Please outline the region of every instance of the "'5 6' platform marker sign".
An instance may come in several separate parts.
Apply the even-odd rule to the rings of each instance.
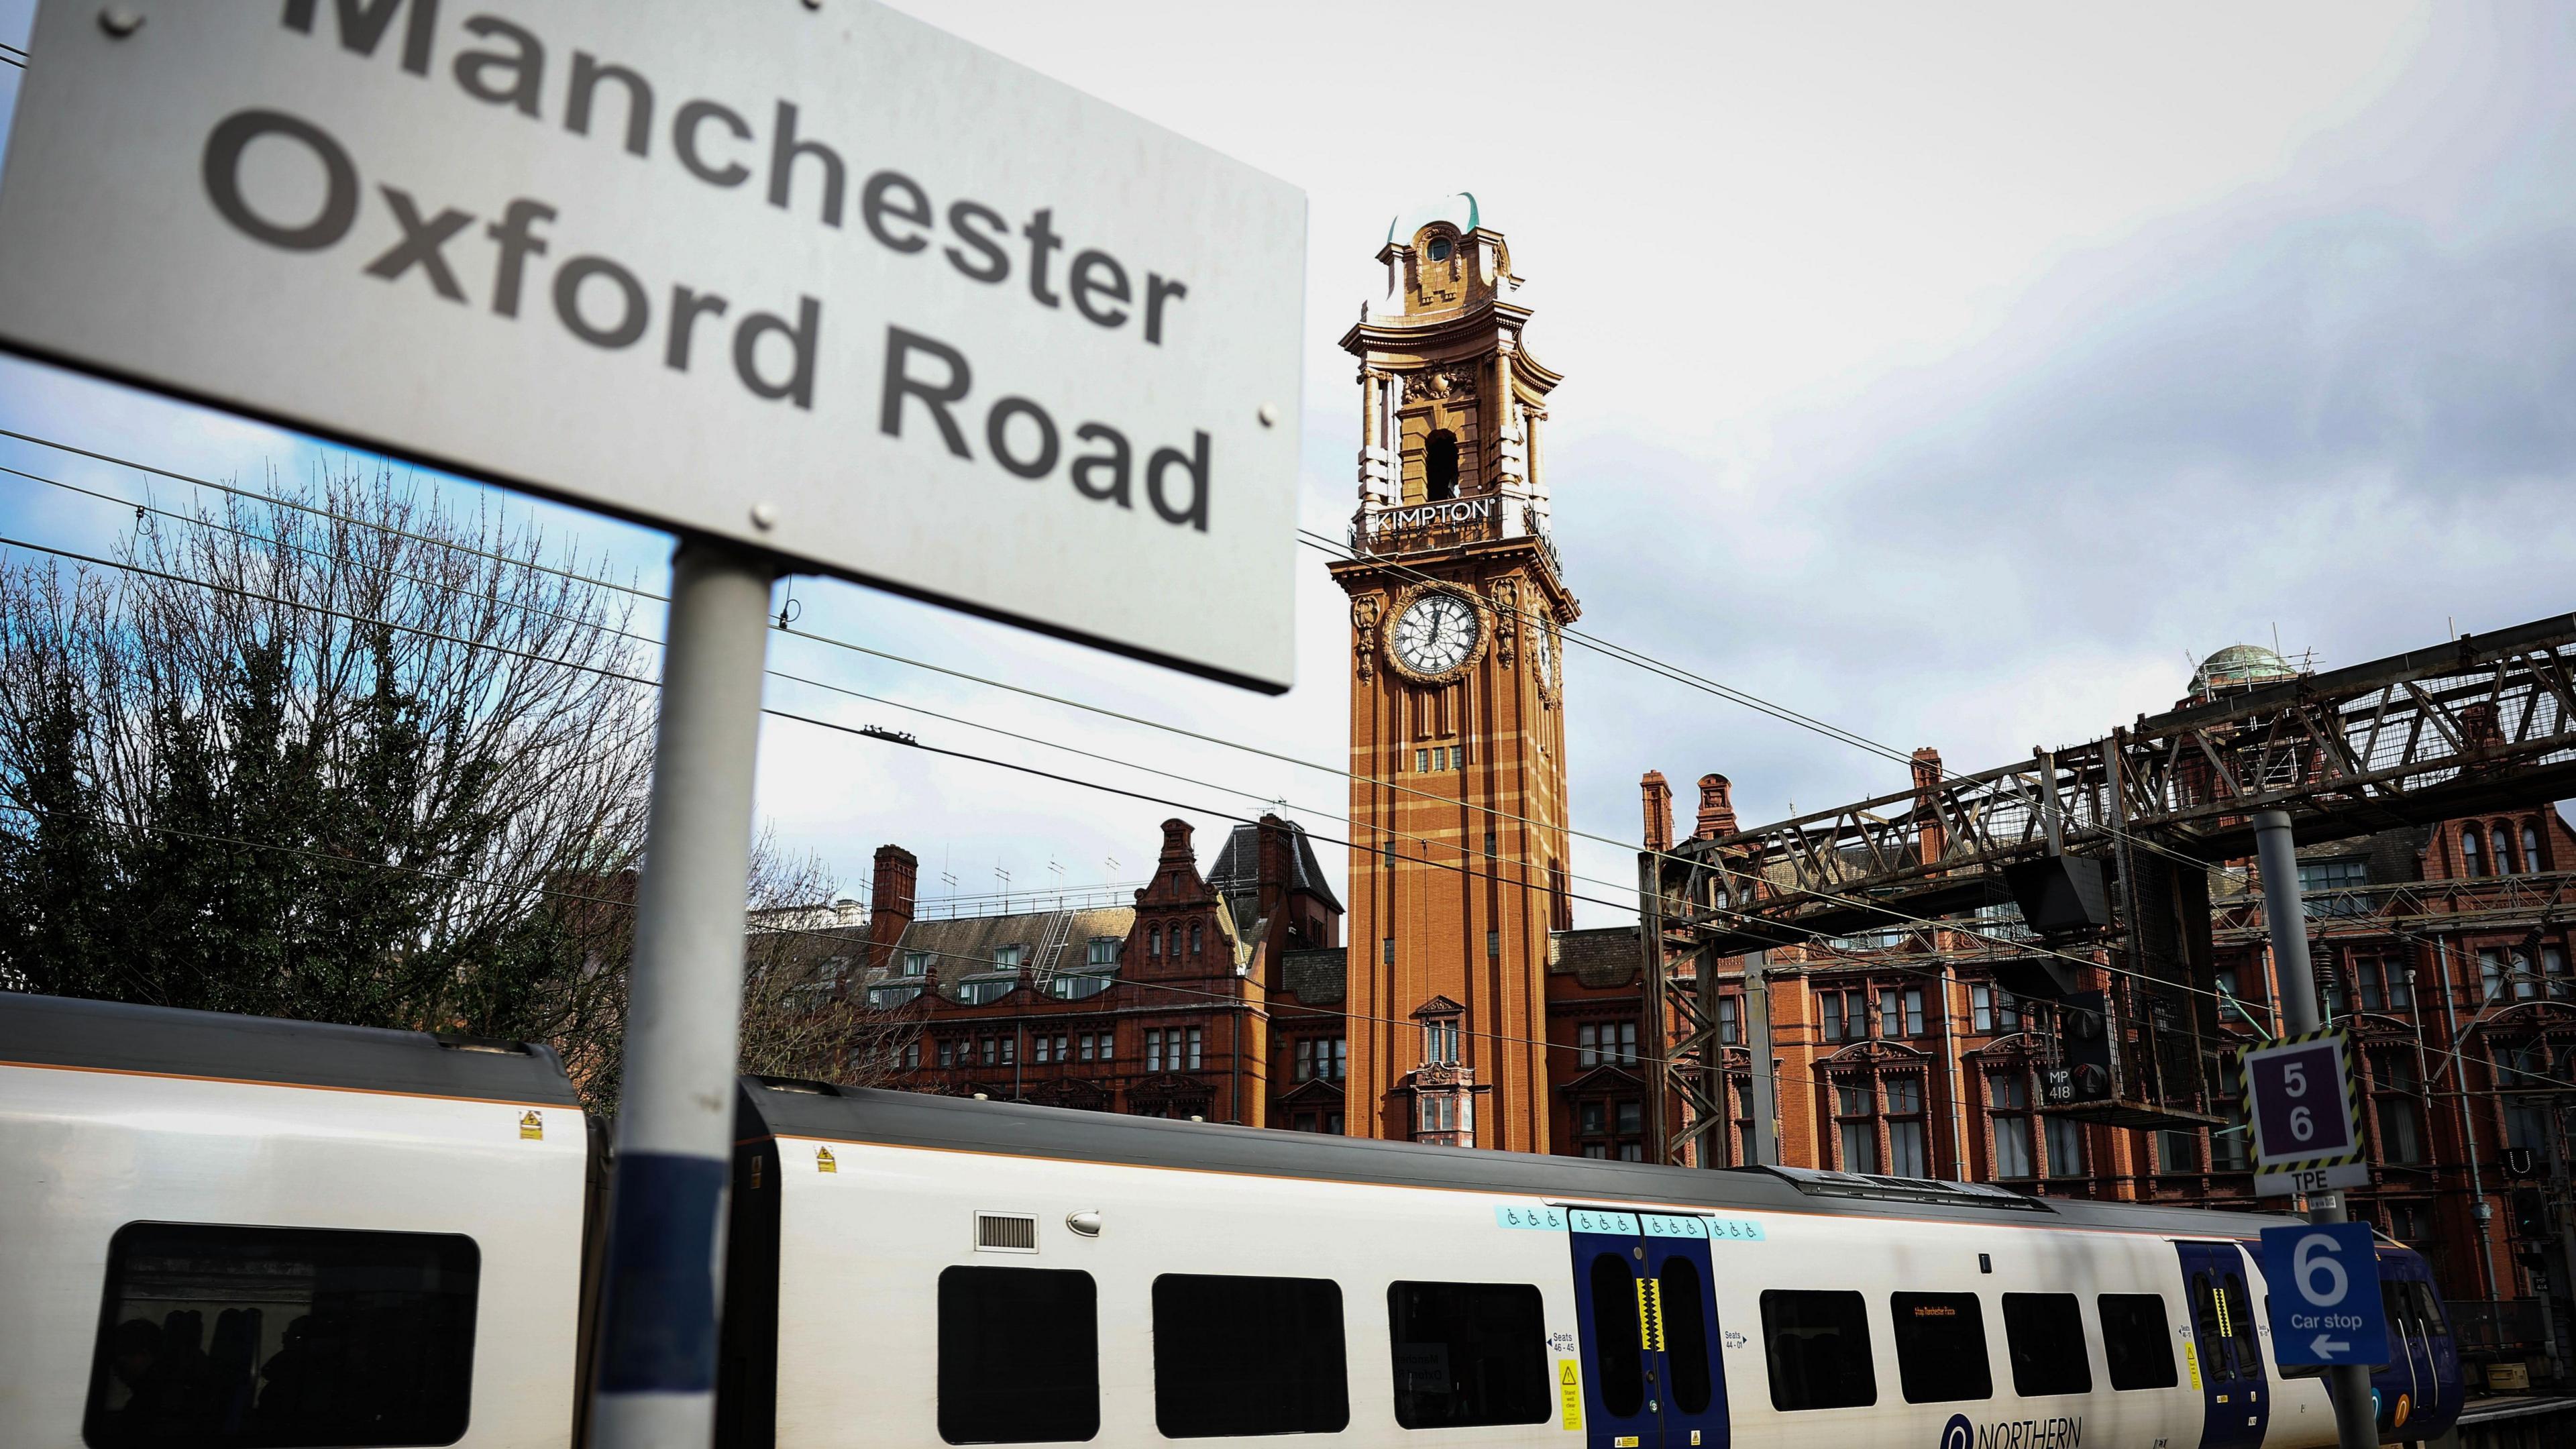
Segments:
[[[2255,1187],[2258,1195],[2292,1195],[2360,1185],[2367,1181],[2356,1093],[2349,1065],[2348,1040],[2341,1031],[2329,1029],[2287,1038],[2244,1052],[2241,1059],[2254,1142]]]

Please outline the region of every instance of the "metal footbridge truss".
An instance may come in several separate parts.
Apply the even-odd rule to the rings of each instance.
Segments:
[[[1815,947],[1910,930],[2007,901],[2006,868],[2057,853],[2105,861],[2117,922],[2087,940],[2127,974],[2108,983],[2126,1070],[2123,1100],[2089,1115],[2126,1126],[2209,1122],[2212,1068],[2221,1045],[2210,977],[2209,864],[2252,855],[2255,811],[2288,811],[2301,842],[2333,840],[2576,794],[2576,615],[2560,615],[2358,665],[2239,690],[2138,720],[2097,740],[1968,775],[1919,771],[1915,788],[1730,834],[1690,840],[1641,857],[1641,904],[1652,940],[1648,1017],[1678,1025],[1653,1068],[1686,1108],[1687,1124],[1656,1122],[1651,1136],[1671,1153],[1733,1119],[1722,1104],[1721,1076],[1751,1069],[1743,1048],[1719,1046],[1714,996],[1720,960],[1787,944]],[[1974,937],[1918,935],[1913,949],[1928,956],[2008,956],[2032,935],[2017,918],[1946,922]],[[1830,968],[1841,951],[1812,949],[1809,969]],[[1666,1096],[1652,1093],[1648,1113],[1660,1120]]]

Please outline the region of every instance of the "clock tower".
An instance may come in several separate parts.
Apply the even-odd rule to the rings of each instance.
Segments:
[[[1550,539],[1541,440],[1547,395],[1561,379],[1532,359],[1520,340],[1527,317],[1504,237],[1482,225],[1474,198],[1461,193],[1394,222],[1381,252],[1388,292],[1341,341],[1359,360],[1363,429],[1351,554],[1331,571],[1351,600],[1351,854],[1349,889],[1347,1131],[1359,1135],[1536,1152],[1549,1151],[1544,996],[1550,932],[1570,925],[1559,627],[1577,617]]]

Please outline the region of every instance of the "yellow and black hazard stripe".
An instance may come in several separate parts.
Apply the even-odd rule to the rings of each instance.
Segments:
[[[2266,1173],[2291,1173],[2312,1171],[2363,1161],[2365,1153],[2361,1130],[2360,1077],[2350,1062],[2351,1047],[2347,1034],[2339,1027],[2328,1027],[2301,1034],[2281,1037],[2263,1045],[2270,1047],[2301,1045],[2333,1040],[2336,1044],[2339,1068],[2345,1087],[2346,1124],[2350,1146],[2348,1151],[2307,1159],[2269,1164],[2258,1169]],[[2261,1151],[2259,1119],[2252,1113],[2253,1091],[2250,1069],[2240,1056],[2240,1096],[2248,1106],[2249,1135],[2259,1163]]]
[[[1665,1340],[1659,1278],[1639,1277],[1636,1282],[1641,1347],[1650,1352],[1663,1352]]]

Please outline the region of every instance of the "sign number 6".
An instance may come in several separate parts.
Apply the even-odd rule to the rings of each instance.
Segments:
[[[2340,1303],[2347,1294],[2349,1283],[2347,1271],[2334,1255],[2336,1241],[2325,1233],[2303,1235],[2294,1251],[2292,1269],[2302,1296],[2311,1304],[2320,1308],[2330,1308]]]

